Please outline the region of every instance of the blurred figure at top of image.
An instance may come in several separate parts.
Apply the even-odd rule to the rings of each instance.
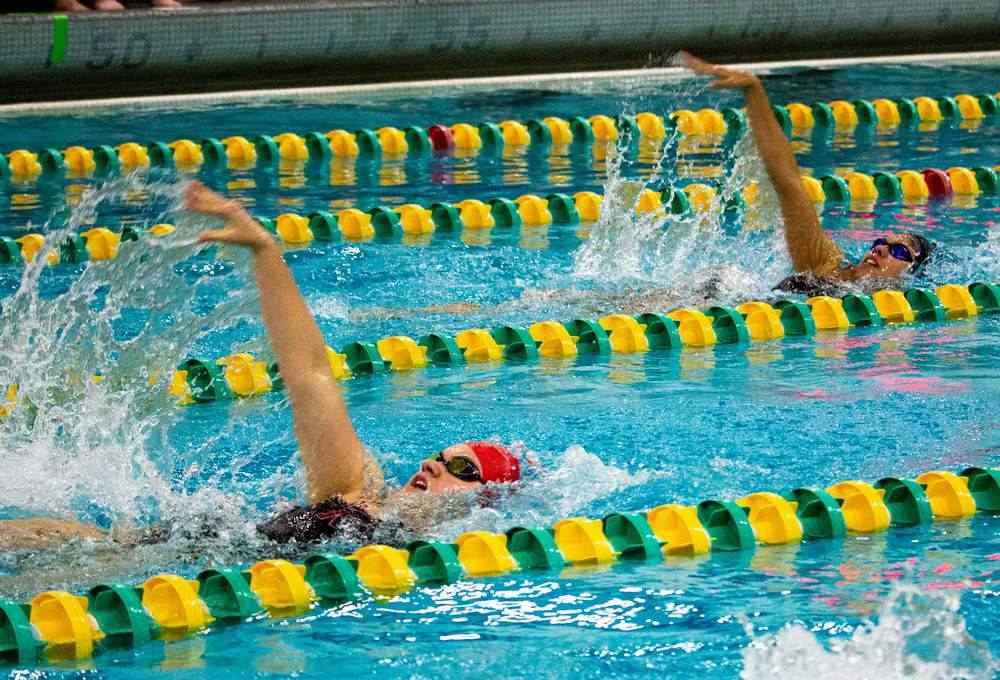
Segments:
[[[118,0],[50,0],[48,1],[22,2],[11,3],[4,11],[48,11],[67,12],[108,11],[121,11],[130,8],[178,9],[184,7],[179,0],[149,0],[140,4],[129,2],[122,3]]]

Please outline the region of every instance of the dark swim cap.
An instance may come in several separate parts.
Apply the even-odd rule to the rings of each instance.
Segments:
[[[925,264],[930,258],[937,245],[919,234],[910,232],[906,235],[919,247],[919,252],[914,253],[914,263],[911,268],[911,273],[917,273]]]

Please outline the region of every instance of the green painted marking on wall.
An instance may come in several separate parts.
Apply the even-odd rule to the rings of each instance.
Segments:
[[[65,15],[53,15],[53,31],[52,42],[47,63],[50,67],[62,62],[65,56],[68,39],[68,17]]]

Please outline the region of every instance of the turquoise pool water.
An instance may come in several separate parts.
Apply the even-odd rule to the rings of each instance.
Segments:
[[[506,504],[440,523],[433,535],[448,540],[465,530],[506,528],[750,493],[998,463],[998,316],[691,351],[424,370],[349,381],[343,386],[359,432],[394,479],[405,479],[419,459],[453,441],[488,437],[520,443],[540,465]],[[620,563],[606,570],[528,573],[415,590],[389,602],[368,599],[296,618],[221,629],[185,641],[105,654],[76,668],[44,667],[45,674],[233,676],[358,674],[421,677],[439,674],[565,677],[576,674],[770,677],[774,668],[822,677],[862,676],[994,677],[998,652],[996,572],[1000,559],[1000,523],[983,515],[924,528],[655,565]],[[66,212],[64,180],[0,186],[9,203],[0,216],[0,235],[55,231],[67,215],[73,226],[177,223],[178,234],[110,262],[0,271],[3,359],[0,383],[17,382],[37,407],[34,421],[16,419],[2,431],[9,471],[0,482],[2,516],[69,515],[106,526],[209,516],[220,536],[129,550],[99,543],[0,556],[0,596],[24,600],[51,586],[79,590],[114,579],[133,583],[165,569],[191,576],[207,565],[244,564],[281,552],[256,540],[251,525],[299,494],[295,448],[284,395],[178,409],[145,379],[190,355],[214,357],[242,349],[267,357],[244,259],[231,253],[194,255],[190,240],[200,225],[175,211],[177,177],[157,173],[105,185]],[[778,234],[767,228],[747,229],[731,216],[659,224],[624,213],[581,227],[434,235],[428,242],[321,243],[287,255],[331,346],[354,340],[577,317],[770,297],[770,286],[791,271]],[[521,88],[441,90],[415,96],[366,94],[327,103],[258,102],[251,105],[13,118],[0,131],[0,149],[314,130],[668,110],[737,104],[692,84],[641,78]],[[352,174],[343,168],[231,173],[203,177],[266,215],[351,204],[403,203],[584,190],[616,191],[622,180],[649,176],[658,158],[607,165],[588,153],[533,151],[517,157],[449,157],[359,165]],[[970,201],[825,208],[824,223],[853,256],[884,229],[915,229],[943,244],[921,284],[999,279],[996,196]],[[871,171],[997,164],[1000,120],[978,126],[801,140],[800,164],[816,175],[849,168]],[[995,67],[880,67],[782,73],[767,82],[775,102],[995,92],[1000,73]],[[701,149],[695,165],[754,168],[745,144],[731,158]],[[459,313],[421,309],[450,302],[470,304]],[[775,211],[765,199],[758,224],[773,224]],[[94,386],[78,379],[99,370],[109,378]]]

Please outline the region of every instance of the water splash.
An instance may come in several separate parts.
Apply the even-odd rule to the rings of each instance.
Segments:
[[[622,167],[626,156],[623,148],[609,149],[607,178],[600,218],[574,256],[573,277],[600,287],[631,290],[639,297],[653,297],[680,302],[692,302],[710,299],[725,301],[769,293],[772,287],[792,269],[780,230],[767,228],[781,223],[777,198],[764,173],[750,138],[745,137],[728,152],[716,146],[690,148],[690,140],[681,139],[675,131],[664,143],[654,173],[641,180],[625,179]],[[682,191],[682,185],[672,170],[679,145],[685,152],[723,154],[726,171],[716,184],[716,194],[708,209],[683,216],[636,212],[636,206],[643,189]],[[761,188],[756,202],[739,217],[730,206],[752,180]]]
[[[84,194],[63,228],[49,228],[45,249],[24,270],[17,292],[4,302],[0,318],[0,385],[18,385],[18,407],[0,423],[0,442],[8,469],[18,472],[0,477],[0,492],[5,504],[23,515],[70,516],[107,526],[122,522],[132,524],[159,514],[164,504],[179,505],[179,495],[166,472],[178,454],[170,449],[166,432],[179,415],[162,388],[180,357],[185,356],[205,330],[226,327],[251,314],[254,304],[253,286],[233,285],[230,278],[248,270],[238,262],[230,276],[218,277],[228,269],[211,260],[193,258],[198,222],[178,210],[181,185],[153,182],[133,175]],[[99,208],[136,194],[168,204],[167,213],[151,216],[150,224],[169,218],[178,231],[162,239],[145,239],[141,246],[123,242],[116,259],[87,263],[65,292],[50,298],[43,294],[47,253],[97,214]],[[219,288],[219,278],[227,278],[227,290]]]
[[[985,679],[994,678],[1000,667],[986,645],[972,638],[959,611],[960,597],[955,593],[930,593],[911,585],[896,585],[881,607],[876,620],[863,624],[848,638],[831,638],[827,644],[800,624],[789,624],[775,634],[755,638],[743,652],[744,667],[741,678],[770,678],[781,675],[819,680],[853,677],[861,678],[942,680],[956,678]]]
[[[64,228],[48,231],[47,244],[57,244],[127,193],[142,192],[148,201],[168,204],[163,213],[148,216],[148,223],[170,221],[178,230],[166,238],[122,244],[117,259],[84,264],[63,293],[45,295],[46,251],[24,270],[19,288],[0,311],[0,342],[10,349],[0,360],[0,384],[18,384],[20,401],[12,416],[0,421],[0,442],[15,473],[0,479],[5,516],[52,516],[95,523],[112,530],[108,540],[73,541],[39,552],[23,551],[6,554],[0,567],[2,592],[26,595],[50,587],[78,588],[100,580],[138,580],[157,565],[232,563],[258,557],[263,540],[256,535],[254,523],[261,515],[257,500],[285,496],[301,482],[290,427],[272,427],[268,420],[287,416],[287,403],[283,399],[232,405],[225,422],[204,433],[188,418],[199,418],[173,406],[162,385],[179,361],[206,338],[227,330],[257,314],[256,289],[248,283],[249,261],[241,252],[225,252],[226,264],[199,252],[193,237],[206,224],[179,209],[181,186],[130,176],[83,195]],[[525,484],[502,510],[476,506],[459,520],[443,523],[437,530],[450,535],[491,526],[499,531],[516,522],[543,524],[580,510],[589,502],[647,479],[603,464],[598,457],[573,447]],[[351,311],[326,295],[313,306],[324,315],[346,316]],[[151,525],[161,527],[167,540],[157,545],[135,543]],[[258,463],[261,450],[288,454],[270,473]],[[454,500],[468,508],[468,498]]]
[[[545,455],[529,451],[518,451],[525,464],[525,477],[516,490],[499,492],[500,498],[486,506],[477,505],[475,498],[463,497],[454,499],[462,504],[463,513],[444,514],[445,520],[432,527],[434,537],[450,540],[464,531],[485,531],[503,532],[512,526],[546,526],[561,518],[579,515],[592,503],[633,487],[640,486],[669,473],[644,470],[635,473],[603,462],[600,457],[585,450],[582,446],[575,445],[556,455]]]
[[[991,229],[987,232],[985,241],[977,244],[950,244],[938,247],[933,254],[924,271],[919,278],[925,282],[992,281],[1000,280],[1000,230]]]

